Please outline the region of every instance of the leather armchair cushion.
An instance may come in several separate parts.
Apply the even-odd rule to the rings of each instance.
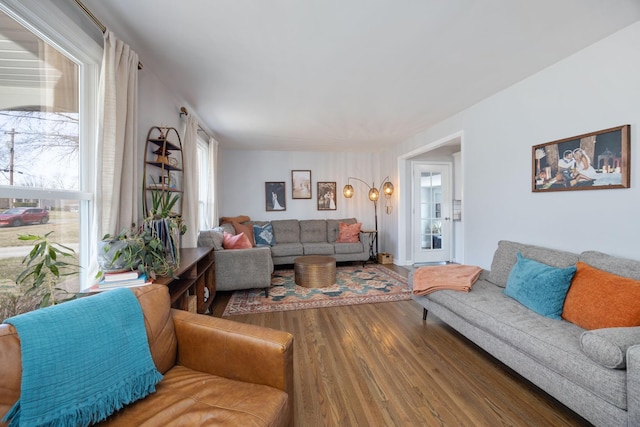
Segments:
[[[181,366],[176,366],[166,373],[163,380],[158,384],[156,393],[129,406],[126,410],[120,411],[99,425],[104,426],[114,425],[131,426],[137,425],[162,426],[174,425],[197,426],[245,426],[286,425],[288,413],[288,396],[284,391],[268,386],[229,379],[200,372]]]

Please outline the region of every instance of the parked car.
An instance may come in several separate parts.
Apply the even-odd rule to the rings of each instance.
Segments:
[[[0,226],[20,226],[26,224],[38,223],[39,224],[46,224],[49,220],[49,214],[47,210],[40,208],[12,208],[0,213]]]

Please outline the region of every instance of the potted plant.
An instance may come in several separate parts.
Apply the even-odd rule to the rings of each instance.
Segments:
[[[122,230],[118,235],[113,236],[107,233],[101,240],[98,261],[101,269],[98,274],[98,278],[105,272],[136,270],[154,279],[158,276],[172,276],[179,265],[179,237],[186,232],[186,226],[183,222],[181,216],[172,211],[181,196],[175,192],[160,189],[151,191],[152,208],[139,227],[134,224],[130,228]]]
[[[24,241],[31,241],[35,244],[29,254],[23,258],[22,263],[25,264],[25,268],[16,279],[16,284],[26,287],[25,296],[30,294],[39,299],[38,307],[43,307],[53,305],[73,299],[77,296],[63,288],[57,286],[61,278],[76,275],[80,267],[76,264],[65,260],[74,257],[75,253],[73,249],[50,240],[53,230],[42,236],[29,234],[25,235],[19,235],[18,239]]]
[[[180,198],[180,194],[162,189],[151,191],[152,207],[147,218],[144,221],[144,226],[152,229],[162,242],[169,263],[179,266],[179,258],[180,236],[186,232],[186,227],[180,215],[173,212],[173,210]]]
[[[134,223],[129,229],[124,229],[117,235],[113,236],[108,234],[103,237],[99,254],[98,261],[101,269],[98,274],[98,278],[105,272],[136,270],[154,279],[158,276],[172,276],[174,271],[177,266],[167,258],[163,243],[155,229],[144,224],[138,227]]]

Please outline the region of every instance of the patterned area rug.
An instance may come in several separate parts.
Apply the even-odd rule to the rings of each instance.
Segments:
[[[323,288],[308,288],[297,286],[294,281],[294,270],[276,270],[272,277],[272,286],[269,292],[269,297],[265,298],[264,290],[242,290],[234,292],[229,301],[223,314],[225,316],[244,314],[294,310],[360,304],[408,300],[412,297],[406,278],[388,268],[374,264],[363,266],[338,266],[336,272],[336,279],[337,283],[332,286]]]

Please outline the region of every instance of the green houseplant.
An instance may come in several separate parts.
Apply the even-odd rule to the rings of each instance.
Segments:
[[[140,226],[133,224],[130,228],[124,229],[117,235],[106,234],[100,243],[98,262],[101,269],[98,273],[99,278],[104,272],[115,271],[137,270],[153,280],[159,276],[172,276],[175,270],[179,265],[179,236],[186,232],[186,226],[182,220],[181,216],[172,211],[181,197],[177,193],[159,189],[151,191],[152,208]]]
[[[60,280],[65,277],[76,275],[80,267],[74,262],[69,261],[75,257],[75,251],[71,248],[50,240],[53,230],[42,236],[29,234],[17,236],[20,241],[33,241],[33,249],[22,259],[22,264],[25,264],[25,268],[16,279],[16,284],[26,287],[25,295],[33,295],[40,300],[38,306],[43,307],[52,305],[74,299],[76,295],[58,286]]]
[[[130,228],[124,229],[117,235],[106,234],[102,239],[98,262],[101,269],[98,274],[99,278],[104,272],[115,271],[136,270],[154,279],[158,276],[172,276],[176,266],[167,258],[164,246],[156,230],[144,223],[140,227],[133,224]]]

